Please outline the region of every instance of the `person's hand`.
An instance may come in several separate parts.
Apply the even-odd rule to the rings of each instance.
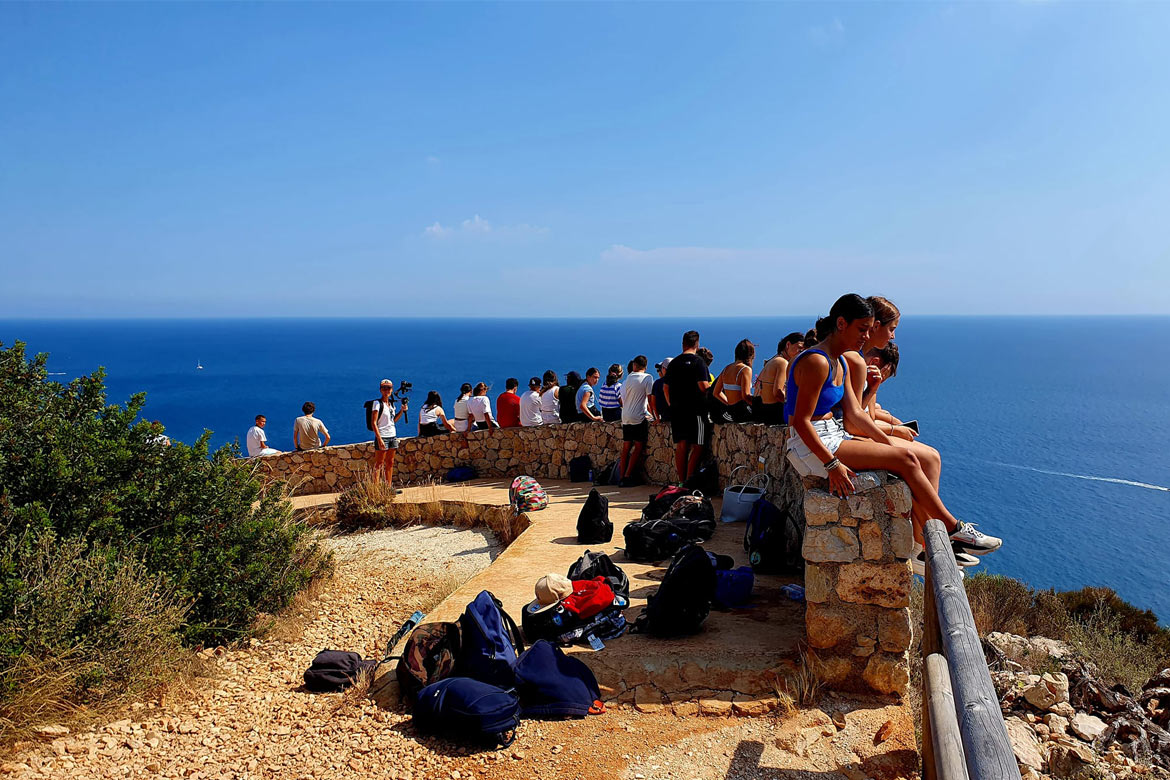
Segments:
[[[855,492],[855,487],[853,479],[856,475],[845,464],[841,463],[840,465],[828,471],[829,489],[831,494],[843,497],[850,495]]]
[[[907,441],[912,441],[919,435],[912,429],[902,425],[892,425],[889,435],[898,437]]]
[[[881,369],[873,365],[867,365],[866,378],[867,387],[871,390],[875,390],[879,387],[883,380],[883,377]]]
[[[403,411],[404,411],[408,410],[409,406],[409,400],[405,398],[404,398],[401,403],[401,407]]]

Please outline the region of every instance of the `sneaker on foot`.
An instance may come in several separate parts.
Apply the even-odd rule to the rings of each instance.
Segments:
[[[961,551],[958,546],[953,544],[954,557],[962,576],[964,568],[980,564],[978,559]],[[925,576],[925,570],[926,554],[925,550],[921,550],[911,558],[913,573],[919,576]]]
[[[949,537],[963,552],[978,556],[998,550],[1002,544],[1002,539],[984,534],[978,530],[973,523],[961,522],[958,528]]]

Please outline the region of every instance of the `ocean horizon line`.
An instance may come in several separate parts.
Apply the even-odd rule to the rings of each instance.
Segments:
[[[617,315],[583,315],[575,316],[541,315],[522,316],[510,315],[419,315],[387,316],[365,315],[247,316],[84,316],[0,317],[0,322],[16,323],[35,322],[251,322],[311,321],[332,322],[341,321],[358,322],[381,321],[391,322],[464,320],[471,321],[558,321],[567,322],[587,320],[596,321],[667,321],[684,319],[699,321],[711,321],[807,318],[814,320],[824,313],[785,313],[779,314],[722,315],[704,314],[651,315],[639,316]],[[1170,319],[1170,313],[1108,314],[1070,314],[1030,313],[986,314],[920,313],[914,312],[913,317],[951,320],[972,319],[1000,320],[1019,319],[1029,320],[1034,319],[1052,320],[1063,319],[1092,320],[1107,320]]]

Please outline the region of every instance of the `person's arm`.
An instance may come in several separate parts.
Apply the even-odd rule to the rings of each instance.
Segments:
[[[718,376],[715,383],[713,391],[713,396],[722,403],[726,405],[729,403],[725,393],[723,389],[724,385],[723,376],[723,371]]]
[[[322,421],[320,424],[320,431],[324,437],[321,444],[322,447],[327,446],[331,438],[328,430]]]
[[[880,429],[875,422],[860,405],[855,389],[855,383],[846,379],[844,396],[842,400],[842,408],[846,425],[854,429],[862,436],[884,444],[891,444],[888,435]]]
[[[408,399],[403,398],[399,409],[394,416],[394,421],[397,422],[408,410]]]
[[[753,373],[752,368],[749,366],[742,371],[740,376],[742,377],[746,375],[746,379],[740,383],[742,399],[750,403],[753,392],[752,377]]]
[[[371,426],[375,435],[375,440],[377,449],[383,448],[383,443],[378,425],[378,421],[382,412],[382,401],[375,401],[371,409]]]
[[[789,424],[815,457],[827,465],[836,459],[820,439],[812,423],[812,417],[822,387],[830,375],[831,367],[822,355],[813,355],[801,360],[794,371],[793,377],[797,391],[797,399]],[[837,461],[837,466],[827,470],[831,494],[844,496],[855,492],[853,481],[854,473],[843,463]]]
[[[299,439],[299,426],[294,422],[294,434],[293,439],[294,447],[294,451],[301,449]]]
[[[455,427],[447,418],[444,412],[441,408],[436,408],[435,412],[438,419],[442,421],[443,426],[450,432],[455,432]]]
[[[655,395],[652,390],[648,394],[648,409],[651,415],[651,419],[656,423],[660,422],[660,417],[657,408],[657,403]]]

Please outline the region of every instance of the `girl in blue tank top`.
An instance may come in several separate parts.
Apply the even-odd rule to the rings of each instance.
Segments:
[[[786,442],[787,458],[802,476],[827,476],[831,493],[842,497],[854,493],[854,470],[887,470],[903,478],[913,493],[912,514],[915,539],[921,544],[923,524],[930,518],[942,519],[956,545],[956,559],[962,566],[979,562],[969,554],[981,555],[998,549],[1003,540],[982,534],[971,525],[960,521],[947,510],[916,454],[907,447],[895,446],[862,408],[850,379],[845,353],[862,348],[874,323],[874,311],[868,300],[851,293],[836,300],[828,316],[817,321],[818,344],[794,358],[788,374],[785,413],[790,428]],[[921,571],[926,557],[920,553],[914,567]],[[841,412],[840,420],[833,415],[835,409]]]

